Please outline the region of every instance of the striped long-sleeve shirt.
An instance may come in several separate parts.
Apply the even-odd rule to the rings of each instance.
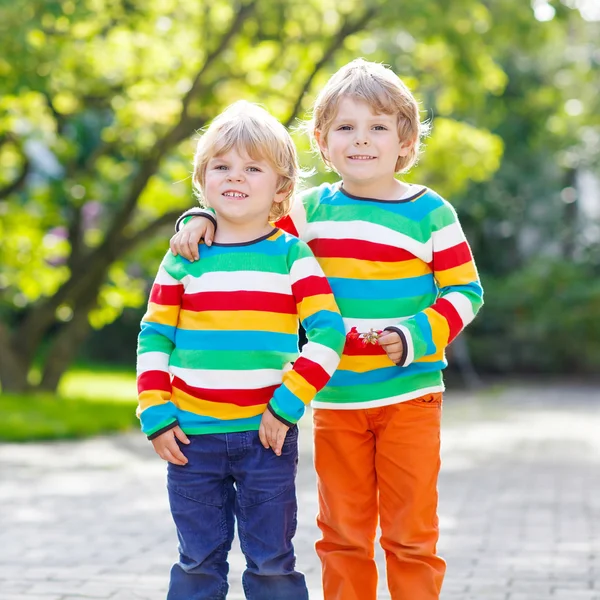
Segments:
[[[202,260],[192,263],[169,252],[164,258],[153,286],[138,341],[138,412],[143,430],[151,439],[178,424],[187,434],[215,433],[258,430],[262,414],[267,408],[286,424],[293,424],[302,416],[305,406],[328,381],[338,365],[344,342],[344,326],[326,278],[307,245],[291,235],[277,229],[267,236],[245,244],[217,244],[202,247]],[[298,321],[307,330],[308,342],[298,357]]]
[[[379,345],[347,342],[338,369],[325,388],[320,391],[313,402],[314,407],[346,409],[382,406],[411,399],[444,389],[442,370],[446,367],[445,348],[475,316],[483,302],[483,293],[471,252],[453,207],[435,192],[425,187],[412,185],[404,197],[395,202],[353,197],[336,184],[324,184],[300,194],[293,206],[291,214],[276,224],[308,243],[327,277],[343,317],[346,334],[354,328],[360,333],[391,328],[398,332],[405,346],[404,355],[399,365],[393,363]]]

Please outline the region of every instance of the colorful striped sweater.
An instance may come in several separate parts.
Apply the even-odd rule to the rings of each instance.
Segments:
[[[312,406],[319,408],[351,409],[382,406],[412,399],[428,393],[444,390],[442,371],[447,365],[445,348],[475,316],[483,302],[483,292],[471,252],[453,207],[435,192],[423,186],[412,185],[402,199],[390,201],[354,197],[344,191],[339,184],[322,184],[297,196],[290,215],[276,224],[308,243],[327,277],[343,317],[346,334],[355,327],[358,332],[391,328],[398,332],[405,345],[404,357],[399,365],[394,364],[379,345],[347,343],[339,367],[325,388],[317,394]],[[185,214],[203,214],[197,208]]]
[[[139,337],[137,366],[139,403],[138,412],[143,430],[151,439],[178,424],[188,434],[215,433],[258,430],[262,413],[268,408],[279,419],[290,426],[304,414],[305,406],[328,381],[338,365],[345,338],[343,323],[326,278],[307,244],[276,228],[272,233],[252,242],[241,244],[215,244],[202,247],[202,260],[193,263],[167,252],[151,291],[147,312],[143,318]],[[298,357],[298,321],[307,331],[308,342]]]

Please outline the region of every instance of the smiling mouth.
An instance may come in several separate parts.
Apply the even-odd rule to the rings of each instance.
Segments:
[[[242,199],[248,197],[248,195],[240,192],[231,191],[227,191],[222,194],[224,197],[233,198],[238,198]]]
[[[348,158],[352,160],[359,160],[365,161],[372,160],[376,158],[375,156],[365,155],[352,155],[348,157]]]

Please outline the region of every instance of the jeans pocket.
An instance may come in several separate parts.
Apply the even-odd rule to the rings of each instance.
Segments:
[[[272,500],[291,489],[295,489],[295,479],[297,470],[298,454],[298,431],[296,425],[287,432],[280,457],[276,455],[271,448],[265,449],[260,442],[258,436],[253,444],[253,452],[245,473],[238,481],[238,499],[240,506],[245,507],[255,506]]]
[[[406,404],[426,408],[440,408],[442,405],[442,394],[438,392],[438,393],[427,394],[418,398],[413,399],[405,402]]]

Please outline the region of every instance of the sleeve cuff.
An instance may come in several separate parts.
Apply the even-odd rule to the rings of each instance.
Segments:
[[[150,435],[147,436],[148,440],[152,440],[159,436],[165,432],[178,426],[178,421],[175,421],[170,424],[164,427],[163,427]]]
[[[406,366],[408,355],[408,341],[407,337],[405,333],[402,329],[392,326],[384,327],[384,331],[389,331],[396,332],[399,336],[402,342],[403,347],[402,352],[400,359],[396,363],[396,365],[402,367]]]
[[[272,407],[270,402],[267,406],[267,408],[272,415],[278,420],[285,425],[291,428],[296,424],[285,419],[275,412],[275,411]]]
[[[175,227],[175,231],[178,232],[183,222],[187,219],[191,217],[203,217],[208,219],[212,222],[214,226],[216,232],[217,226],[217,222],[215,217],[211,214],[205,211],[202,211],[193,209],[184,213],[177,219]]]

